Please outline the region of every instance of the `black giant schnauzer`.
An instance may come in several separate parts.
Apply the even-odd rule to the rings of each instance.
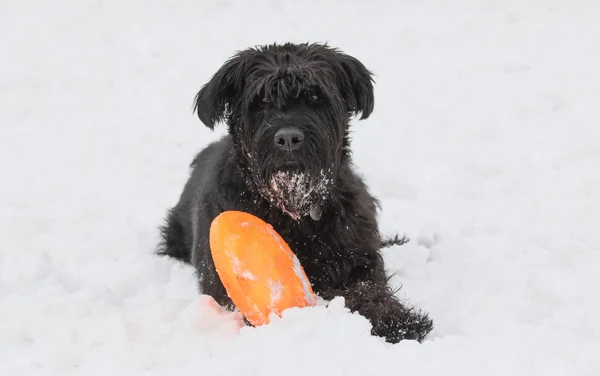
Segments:
[[[209,247],[209,230],[212,220],[223,211],[234,210],[249,212],[271,224],[297,255],[316,293],[327,301],[342,295],[349,309],[366,317],[372,323],[372,333],[394,343],[404,339],[422,340],[432,329],[432,321],[417,309],[402,304],[388,284],[380,248],[396,242],[382,240],[376,218],[377,200],[370,195],[362,179],[353,171],[348,130],[351,117],[360,115],[360,119],[366,119],[374,109],[373,81],[370,72],[359,60],[326,45],[285,43],[251,48],[238,53],[226,62],[195,97],[195,108],[201,121],[212,130],[219,121],[227,124],[228,134],[220,140],[209,145],[197,155],[191,165],[191,175],[176,206],[170,210],[166,223],[161,229],[163,238],[158,252],[193,264],[197,272],[201,293],[210,295],[221,305],[230,309],[234,307],[216,272]]]

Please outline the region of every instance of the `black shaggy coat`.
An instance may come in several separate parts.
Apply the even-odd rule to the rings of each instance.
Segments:
[[[328,300],[340,295],[345,298],[346,306],[366,317],[373,325],[372,333],[394,343],[404,339],[422,340],[432,328],[432,322],[426,315],[402,303],[388,284],[380,248],[385,245],[380,235],[376,218],[377,202],[368,192],[364,182],[353,170],[350,158],[348,128],[350,116],[361,112],[364,119],[373,111],[373,92],[371,75],[358,60],[326,46],[315,44],[273,46],[244,50],[227,62],[198,94],[196,101],[197,111],[202,122],[212,129],[219,120],[226,120],[230,134],[201,150],[192,163],[190,177],[176,206],[170,210],[162,230],[163,240],[159,252],[191,263],[196,268],[201,292],[210,295],[223,307],[234,308],[216,272],[209,248],[209,229],[214,218],[225,210],[236,210],[251,213],[271,224],[296,254],[317,294]],[[288,195],[273,199],[268,179],[276,170],[289,167],[307,172],[318,171],[326,175],[320,191],[309,198],[305,204],[292,204]],[[306,134],[305,149],[310,152],[282,153],[275,150],[270,143],[276,129],[291,124]],[[319,208],[319,216],[313,218],[307,212],[312,208]]]

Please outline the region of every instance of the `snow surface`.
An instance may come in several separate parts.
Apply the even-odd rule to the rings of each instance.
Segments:
[[[0,376],[75,375],[600,375],[600,114],[600,2],[582,0],[422,1],[147,1],[37,1],[3,0],[0,7]],[[195,152],[225,131],[209,132],[190,111],[194,94],[234,51],[254,44],[289,41],[327,41],[362,60],[376,75],[376,105],[373,117],[353,125],[354,162],[382,203],[381,225],[384,233],[404,232],[413,242],[384,251],[393,284],[404,284],[400,295],[431,313],[436,329],[423,344],[408,340],[392,346],[370,335],[366,319],[347,312],[341,299],[312,308],[291,310],[264,328],[241,328],[238,314],[221,313],[213,301],[197,294],[193,271],[188,266],[151,254],[165,210],[176,202],[188,174],[187,167]]]

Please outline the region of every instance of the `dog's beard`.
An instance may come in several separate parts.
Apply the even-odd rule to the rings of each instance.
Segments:
[[[309,214],[315,220],[319,220],[321,210],[320,206],[326,199],[331,186],[332,180],[330,171],[320,170],[317,174],[298,170],[279,170],[272,173],[260,190],[263,197],[293,219],[297,220]]]

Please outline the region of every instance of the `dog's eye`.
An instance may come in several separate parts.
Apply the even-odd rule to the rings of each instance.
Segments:
[[[310,102],[315,102],[319,101],[320,98],[318,94],[312,91],[310,91],[306,93],[307,97]]]
[[[270,104],[271,102],[271,100],[267,97],[263,97],[261,100],[262,104]]]

